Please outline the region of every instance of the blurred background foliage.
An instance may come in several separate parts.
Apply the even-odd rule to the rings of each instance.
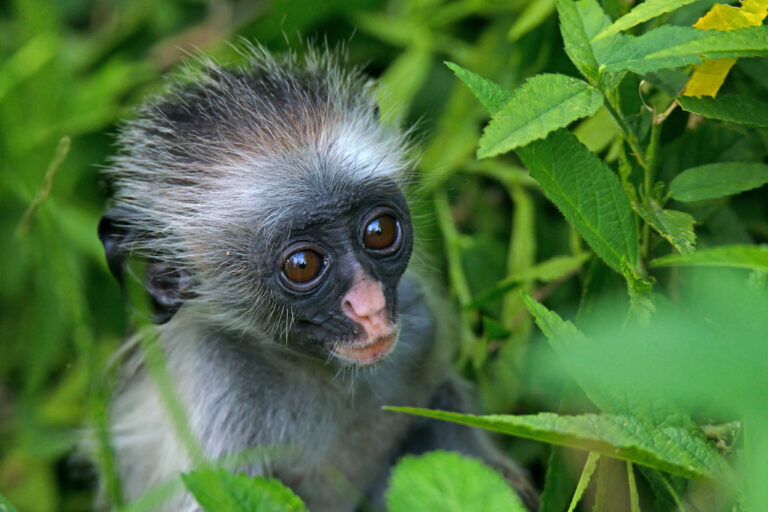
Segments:
[[[354,2],[339,0],[11,0],[0,3],[0,313],[0,489],[21,510],[32,512],[89,510],[92,502],[95,470],[77,454],[83,427],[104,422],[109,380],[103,369],[128,329],[124,299],[107,271],[95,228],[110,193],[98,170],[108,162],[119,120],[130,115],[130,107],[159,89],[161,76],[172,70],[186,55],[203,51],[226,64],[243,59],[229,44],[243,37],[279,52],[308,40],[347,45],[350,61],[382,81],[381,107],[384,119],[416,126],[415,136],[420,157],[412,196],[422,240],[416,262],[442,278],[460,306],[463,346],[457,365],[463,374],[480,385],[484,410],[512,413],[559,409],[561,385],[526,373],[529,345],[540,342],[517,290],[523,289],[565,316],[589,310],[591,297],[613,298],[615,307],[628,304],[623,280],[597,261],[585,261],[583,244],[512,155],[478,162],[474,152],[488,113],[442,62],[448,59],[511,89],[541,71],[578,75],[564,51],[552,0],[362,0]],[[766,161],[768,132],[699,120],[678,109],[663,126],[659,176],[667,180],[686,168],[718,161]],[[690,209],[697,221],[698,246],[768,242],[768,199],[763,188],[729,199],[704,202]],[[615,164],[618,157],[617,129],[604,112],[575,126],[574,131],[589,148]],[[764,60],[740,59],[723,88],[768,98],[768,73]],[[516,456],[541,483],[548,447],[539,443],[506,439]],[[571,257],[572,269],[551,279],[526,277],[526,270],[555,256]],[[639,80],[628,80],[622,101],[633,102],[625,111],[641,112],[632,123],[650,123],[641,106],[647,100]],[[687,76],[666,73],[655,81],[653,98],[661,104],[675,95]],[[691,25],[713,3],[700,0],[662,18],[670,24]],[[509,275],[517,277],[513,292],[481,295]],[[625,0],[609,0],[603,6],[615,18],[630,9]],[[689,270],[661,270],[660,278],[678,275]]]

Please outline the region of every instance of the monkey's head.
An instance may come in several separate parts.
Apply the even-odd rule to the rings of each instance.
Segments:
[[[107,171],[115,189],[114,206],[102,219],[99,230],[111,272],[122,282],[128,254],[141,255],[148,263],[144,284],[154,303],[156,323],[167,323],[182,307],[188,312],[183,317],[205,328],[230,330],[249,340],[276,343],[301,352],[343,364],[370,365],[385,358],[397,343],[397,286],[412,253],[413,233],[409,211],[399,181],[408,165],[403,134],[380,124],[368,81],[356,71],[342,72],[334,57],[314,52],[302,61],[290,56],[278,62],[259,49],[251,49],[251,66],[228,72],[209,62],[201,72],[192,72],[167,94],[140,108],[134,120],[126,124],[118,139],[120,150]]]

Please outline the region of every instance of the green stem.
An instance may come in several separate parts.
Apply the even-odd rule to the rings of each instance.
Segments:
[[[568,512],[573,512],[581,499],[585,490],[586,490],[600,458],[600,454],[596,452],[590,452],[586,461],[575,491],[569,506]]]
[[[657,156],[660,143],[661,123],[656,121],[657,117],[654,114],[654,121],[651,128],[650,139],[646,153],[646,165],[644,168],[643,201],[646,205],[651,201],[651,197],[655,179]],[[643,226],[641,251],[643,260],[647,260],[650,252],[650,226],[645,222]]]
[[[472,327],[474,314],[466,308],[471,302],[471,293],[468,281],[464,273],[461,246],[461,235],[453,224],[449,201],[445,187],[441,186],[435,189],[433,196],[433,202],[439,227],[444,241],[445,253],[448,264],[448,273],[451,290],[457,298],[461,307],[462,347],[459,364],[464,364],[473,352],[477,340]],[[472,358],[473,365],[476,367],[480,366],[481,362],[475,353]]]
[[[633,466],[631,462],[627,461],[626,464],[628,478],[628,482],[630,498],[630,508],[631,512],[641,512],[639,501],[639,495],[637,489]]]
[[[52,188],[55,175],[68,153],[71,145],[71,140],[68,136],[64,136],[59,140],[53,157],[44,175],[43,182],[24,214],[16,229],[15,233],[17,237],[24,235],[28,230],[37,211],[40,206],[48,197]]]
[[[657,157],[660,141],[661,127],[661,123],[654,122],[651,128],[649,144],[646,153],[646,164],[644,176],[644,192],[647,200],[652,192],[655,178]]]
[[[456,229],[452,221],[452,214],[450,210],[450,206],[446,191],[444,187],[440,187],[435,191],[434,198],[434,204],[438,222],[445,244],[445,251],[449,266],[448,270],[451,286],[458,299],[461,306],[464,307],[469,304],[471,298],[471,294],[468,282],[464,273],[461,252],[460,234]]]
[[[644,168],[646,167],[645,156],[640,146],[634,133],[627,124],[623,116],[615,105],[611,101],[608,96],[604,94],[605,101],[604,104],[607,110],[611,115],[621,130],[623,138],[626,140],[633,152],[639,164]]]
[[[114,376],[112,371],[108,371],[106,375],[101,375],[95,352],[89,355],[90,361],[92,414],[96,439],[97,461],[104,484],[106,494],[113,507],[120,508],[124,503],[121,483],[118,474],[116,456],[114,451],[109,421],[109,403],[112,393]]]
[[[509,187],[509,193],[514,206],[507,261],[506,275],[509,276],[519,272],[524,272],[535,264],[536,247],[535,230],[535,210],[531,196],[522,186]],[[523,289],[527,294],[532,291],[533,280],[522,283],[514,293],[507,293],[503,299],[501,319],[503,325],[508,328],[512,328],[519,312],[524,306],[518,290]]]
[[[158,341],[158,336],[150,327],[140,331],[138,335],[142,353],[150,374],[155,382],[161,399],[181,441],[194,464],[200,466],[206,463],[202,448],[190,424],[184,407],[174,388],[162,349]]]

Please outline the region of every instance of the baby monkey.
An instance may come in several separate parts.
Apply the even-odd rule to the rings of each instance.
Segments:
[[[379,122],[370,81],[357,70],[345,70],[333,52],[309,50],[306,57],[273,58],[265,50],[250,48],[247,67],[227,70],[210,62],[152,102],[139,108],[134,119],[124,125],[118,139],[119,151],[106,172],[114,188],[113,208],[103,216],[98,229],[110,270],[122,284],[129,255],[139,255],[148,262],[143,282],[152,303],[157,331],[175,387],[206,457],[214,459],[255,447],[286,446],[286,453],[248,464],[237,471],[278,478],[301,497],[312,512],[342,512],[382,504],[391,466],[404,454],[447,448],[480,458],[504,474],[533,510],[536,497],[514,464],[496,451],[481,431],[381,410],[383,405],[430,407],[451,410],[470,410],[446,360],[450,351],[416,278],[406,271],[414,242],[412,222],[401,185],[409,164],[405,134]],[[125,364],[111,411],[114,447],[125,496],[130,499],[192,466],[154,383],[137,354]],[[190,512],[200,510],[192,496],[184,494],[167,501],[163,510]],[[332,475],[341,475],[358,493],[340,489]]]

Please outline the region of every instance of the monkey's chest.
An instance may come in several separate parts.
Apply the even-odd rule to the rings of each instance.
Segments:
[[[380,487],[380,480],[385,480],[402,438],[408,427],[410,420],[407,416],[384,411],[378,407],[366,406],[345,411],[344,414],[336,415],[337,423],[325,426],[325,431],[316,431],[302,439],[296,439],[296,445],[300,447],[300,456],[290,461],[278,462],[273,466],[273,475],[291,487],[305,501],[312,512],[334,511],[339,512],[356,510],[361,502],[367,498],[366,493],[373,487]]]

